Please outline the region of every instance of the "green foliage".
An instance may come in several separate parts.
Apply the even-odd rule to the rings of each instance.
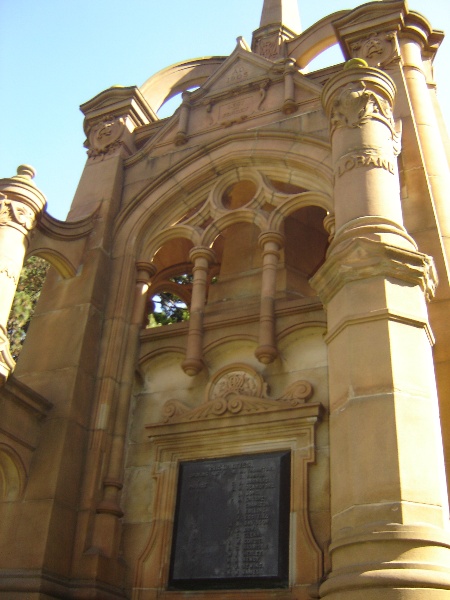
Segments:
[[[155,307],[154,311],[149,316],[148,328],[182,322],[190,318],[188,308],[184,301],[175,294],[168,292],[161,292],[156,295],[152,299]]]
[[[180,285],[191,285],[193,282],[193,274],[183,274],[181,275],[173,277],[169,280]]]
[[[29,325],[42,289],[43,284],[49,267],[49,263],[40,257],[31,257],[25,264],[22,270],[7,325],[8,336],[10,343],[10,351],[14,359],[17,360],[23,345]]]

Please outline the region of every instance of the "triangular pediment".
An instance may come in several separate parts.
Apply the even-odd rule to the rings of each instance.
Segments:
[[[269,76],[269,72],[274,69],[274,63],[258,55],[253,53],[242,38],[238,38],[238,42],[235,49],[232,53],[209,79],[202,85],[202,91],[208,95],[238,87]]]

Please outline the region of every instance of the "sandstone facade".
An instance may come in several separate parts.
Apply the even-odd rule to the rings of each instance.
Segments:
[[[251,48],[240,38],[232,55],[173,64],[138,87],[112,87],[82,105],[89,156],[66,222],[55,221],[45,210],[45,197],[33,184],[33,169],[22,165],[17,175],[0,182],[0,598],[22,600],[65,598],[109,600],[200,599],[444,600],[450,598],[450,540],[447,484],[450,477],[450,288],[449,284],[450,230],[448,143],[435,96],[432,63],[444,35],[400,0],[373,2],[328,16],[301,34],[296,1],[266,0]],[[168,586],[180,462],[276,452],[289,451],[291,476],[288,587],[270,588],[173,590]],[[52,265],[17,366],[9,353],[6,322],[23,261],[29,254],[45,257]],[[190,320],[160,327],[145,328],[152,298],[163,292],[175,293],[189,306]],[[311,59],[338,40],[348,62],[316,72],[306,71]],[[171,117],[160,120],[155,113],[167,99],[182,91],[182,103]]]

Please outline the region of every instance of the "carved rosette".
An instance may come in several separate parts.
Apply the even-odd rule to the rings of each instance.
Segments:
[[[384,68],[400,59],[400,55],[396,33],[391,31],[389,32],[372,32],[367,36],[350,43],[351,56],[354,58],[360,58],[364,60],[372,67],[379,67]]]
[[[268,387],[261,375],[247,365],[238,364],[223,369],[214,376],[206,391],[206,401],[201,405],[195,408],[191,408],[179,401],[172,399],[165,403],[163,410],[163,422],[168,423],[188,422],[223,417],[230,417],[240,415],[251,415],[295,408],[303,404],[313,397],[313,387],[308,381],[297,381],[289,385],[281,397],[273,399],[267,397]]]
[[[126,131],[126,120],[122,117],[108,115],[104,120],[98,123],[91,128],[88,135],[87,145],[89,158],[102,157],[118,153],[123,147],[128,155],[132,153],[126,144],[124,138]]]

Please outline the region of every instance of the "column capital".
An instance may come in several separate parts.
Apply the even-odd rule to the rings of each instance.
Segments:
[[[331,136],[336,129],[344,127],[351,128],[357,128],[374,119],[382,122],[389,127],[394,135],[396,134],[392,110],[396,92],[396,86],[392,79],[385,73],[379,69],[368,67],[366,62],[361,59],[352,59],[346,63],[343,71],[337,74],[328,81],[322,93],[322,102],[327,115],[331,122]]]
[[[148,283],[151,278],[156,274],[157,270],[156,266],[152,263],[145,261],[136,261],[137,276],[136,281],[139,283],[144,283],[144,284]]]
[[[42,192],[37,188],[33,181],[35,174],[34,168],[28,165],[20,165],[17,169],[17,175],[10,178],[0,179],[0,226],[10,226],[17,229],[26,236],[28,232],[36,226],[37,222],[45,208],[46,204],[46,199]]]
[[[264,251],[267,243],[272,243],[278,246],[278,249],[281,249],[284,245],[285,240],[284,235],[276,231],[266,231],[259,234],[258,241],[260,246]]]
[[[191,249],[189,256],[192,263],[196,263],[198,259],[202,259],[206,260],[208,264],[215,262],[216,258],[214,251],[207,247],[201,246],[196,246]]]

